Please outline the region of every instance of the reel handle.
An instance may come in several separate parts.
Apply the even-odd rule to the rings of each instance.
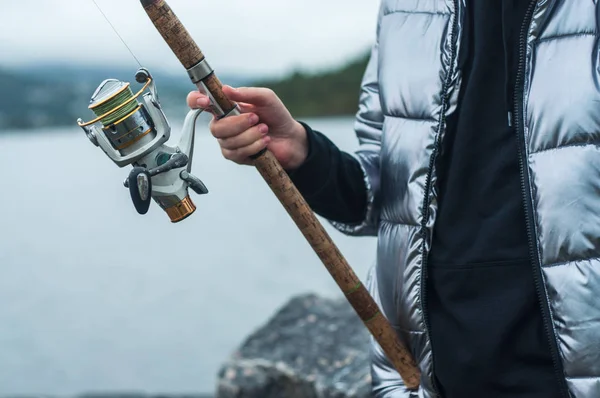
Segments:
[[[124,181],[124,187],[129,188],[131,184],[131,175],[134,174],[135,169],[138,174],[141,170],[147,172],[148,176],[153,177],[161,173],[167,172],[175,168],[185,167],[188,163],[189,158],[185,154],[181,153],[176,153],[171,156],[169,160],[162,165],[148,170],[145,168],[137,166],[130,172],[130,177]]]
[[[130,195],[135,208],[139,214],[146,214],[149,208],[151,202],[152,182],[151,177],[147,169],[138,166],[132,169],[124,185],[129,189]]]

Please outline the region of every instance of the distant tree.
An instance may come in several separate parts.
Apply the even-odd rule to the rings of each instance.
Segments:
[[[348,64],[336,69],[318,73],[310,74],[300,71],[296,71],[286,78],[275,80],[268,80],[253,82],[254,86],[268,87],[274,90],[286,105],[294,117],[310,117],[327,116],[350,115],[356,112],[358,104],[358,98],[361,80],[369,58],[368,52]]]
[[[67,68],[47,68],[44,76],[37,75],[34,70],[0,70],[0,131],[61,126],[75,127],[77,118],[81,117],[86,120],[93,119],[92,114],[88,107],[90,97],[101,80],[102,70],[74,66]],[[311,117],[348,115],[356,112],[360,83],[368,58],[366,54],[341,67],[318,73],[309,73],[297,71],[280,80],[244,81],[245,85],[270,87],[280,96],[295,117]],[[182,119],[188,110],[185,104],[185,97],[193,87],[184,75],[171,76],[155,74],[162,103],[170,120]],[[130,81],[134,78],[129,71],[112,70],[110,76]],[[229,77],[223,77],[222,82],[235,85],[241,80]]]

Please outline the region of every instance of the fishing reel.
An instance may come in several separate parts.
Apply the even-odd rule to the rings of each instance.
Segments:
[[[135,208],[139,214],[146,214],[152,198],[165,211],[173,223],[179,222],[191,215],[197,209],[189,195],[189,188],[200,195],[207,194],[208,190],[201,180],[191,174],[196,119],[204,111],[200,109],[189,111],[184,122],[182,135],[178,145],[174,147],[166,145],[170,137],[171,128],[161,107],[153,78],[147,68],[140,68],[135,75],[136,81],[144,86],[134,95],[128,83],[113,79],[108,79],[102,82],[92,96],[89,107],[97,117],[93,120],[84,123],[80,117],[77,122],[91,142],[102,149],[107,156],[119,167],[129,165],[133,167],[123,185],[129,190]]]

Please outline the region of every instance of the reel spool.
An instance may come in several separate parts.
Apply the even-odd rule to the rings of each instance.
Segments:
[[[190,216],[197,209],[187,192],[189,187],[200,195],[209,193],[202,181],[190,173],[192,160],[196,119],[203,110],[191,110],[186,117],[179,145],[172,147],[164,144],[170,139],[171,128],[161,108],[155,84],[147,68],[140,68],[136,74],[136,82],[145,85],[134,95],[129,83],[113,79],[103,80],[92,96],[88,107],[97,117],[87,123],[78,118],[77,123],[84,131],[89,140],[95,145],[100,147],[109,158],[120,168],[131,164],[133,168],[124,183],[125,187],[129,189],[132,201],[139,214],[147,214],[151,198],[166,212],[172,222],[178,222]]]

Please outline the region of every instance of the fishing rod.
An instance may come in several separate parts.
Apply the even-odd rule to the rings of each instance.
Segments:
[[[208,191],[201,181],[190,173],[193,151],[195,122],[202,109],[191,110],[186,117],[179,146],[172,147],[165,144],[169,140],[170,127],[160,105],[153,79],[147,69],[141,67],[136,74],[136,81],[145,86],[134,95],[127,83],[112,79],[105,80],[94,93],[89,108],[98,116],[90,122],[77,121],[93,144],[98,146],[120,167],[132,165],[132,169],[124,185],[129,188],[134,206],[140,214],[146,214],[152,197],[167,214],[173,222],[179,222],[191,215],[196,209],[188,194],[188,188],[205,195]],[[255,167],[284,207],[333,278],[349,302],[402,378],[407,388],[411,390],[419,389],[420,372],[412,356],[346,260],[278,161],[267,148],[251,157]],[[204,55],[165,0],[139,0],[151,21],[186,70],[193,84],[211,99],[211,110],[217,119],[240,114],[238,106],[224,95],[220,81]],[[141,95],[148,88],[148,93]]]

